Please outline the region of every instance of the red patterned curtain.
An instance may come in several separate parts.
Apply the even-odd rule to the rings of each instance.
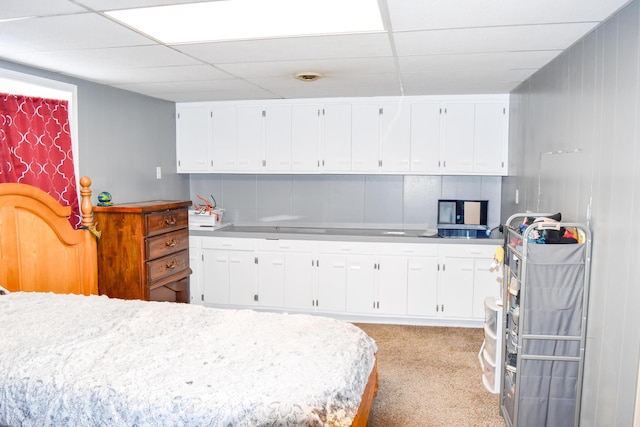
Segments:
[[[72,146],[68,116],[68,102],[64,100],[57,100],[8,94],[0,94],[0,182],[17,182],[32,185],[46,191],[61,204],[73,208],[69,220],[74,228],[80,228],[81,221],[72,153]]]

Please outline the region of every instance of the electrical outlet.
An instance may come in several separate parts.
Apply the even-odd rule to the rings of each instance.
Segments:
[[[159,166],[157,166],[156,169],[156,177],[159,181],[161,179],[162,175],[161,171],[161,167]]]

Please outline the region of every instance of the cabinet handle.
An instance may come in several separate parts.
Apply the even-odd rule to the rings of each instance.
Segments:
[[[176,268],[178,264],[176,260],[174,258],[171,263],[165,265],[166,268],[168,269],[172,269]]]
[[[168,247],[173,247],[177,244],[177,240],[175,238],[170,240],[165,241],[165,246]]]
[[[168,216],[164,217],[164,224],[168,226],[172,226],[176,224],[177,222],[175,216],[171,215],[172,216]]]

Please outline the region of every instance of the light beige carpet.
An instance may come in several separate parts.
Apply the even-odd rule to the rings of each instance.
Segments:
[[[483,329],[369,324],[358,325],[378,343],[379,388],[377,396],[374,400],[368,427],[429,427],[452,426],[458,427],[475,426],[485,427],[504,426],[504,422],[499,413],[499,395],[489,393],[482,384],[481,371],[477,356],[483,340]]]

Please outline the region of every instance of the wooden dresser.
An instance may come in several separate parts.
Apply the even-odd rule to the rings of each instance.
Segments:
[[[189,303],[189,252],[188,209],[191,201],[178,201],[157,200],[133,203],[121,204],[105,207],[97,205],[94,209],[94,220],[97,229],[102,232],[98,245],[98,285],[99,293],[114,298],[180,302]]]

